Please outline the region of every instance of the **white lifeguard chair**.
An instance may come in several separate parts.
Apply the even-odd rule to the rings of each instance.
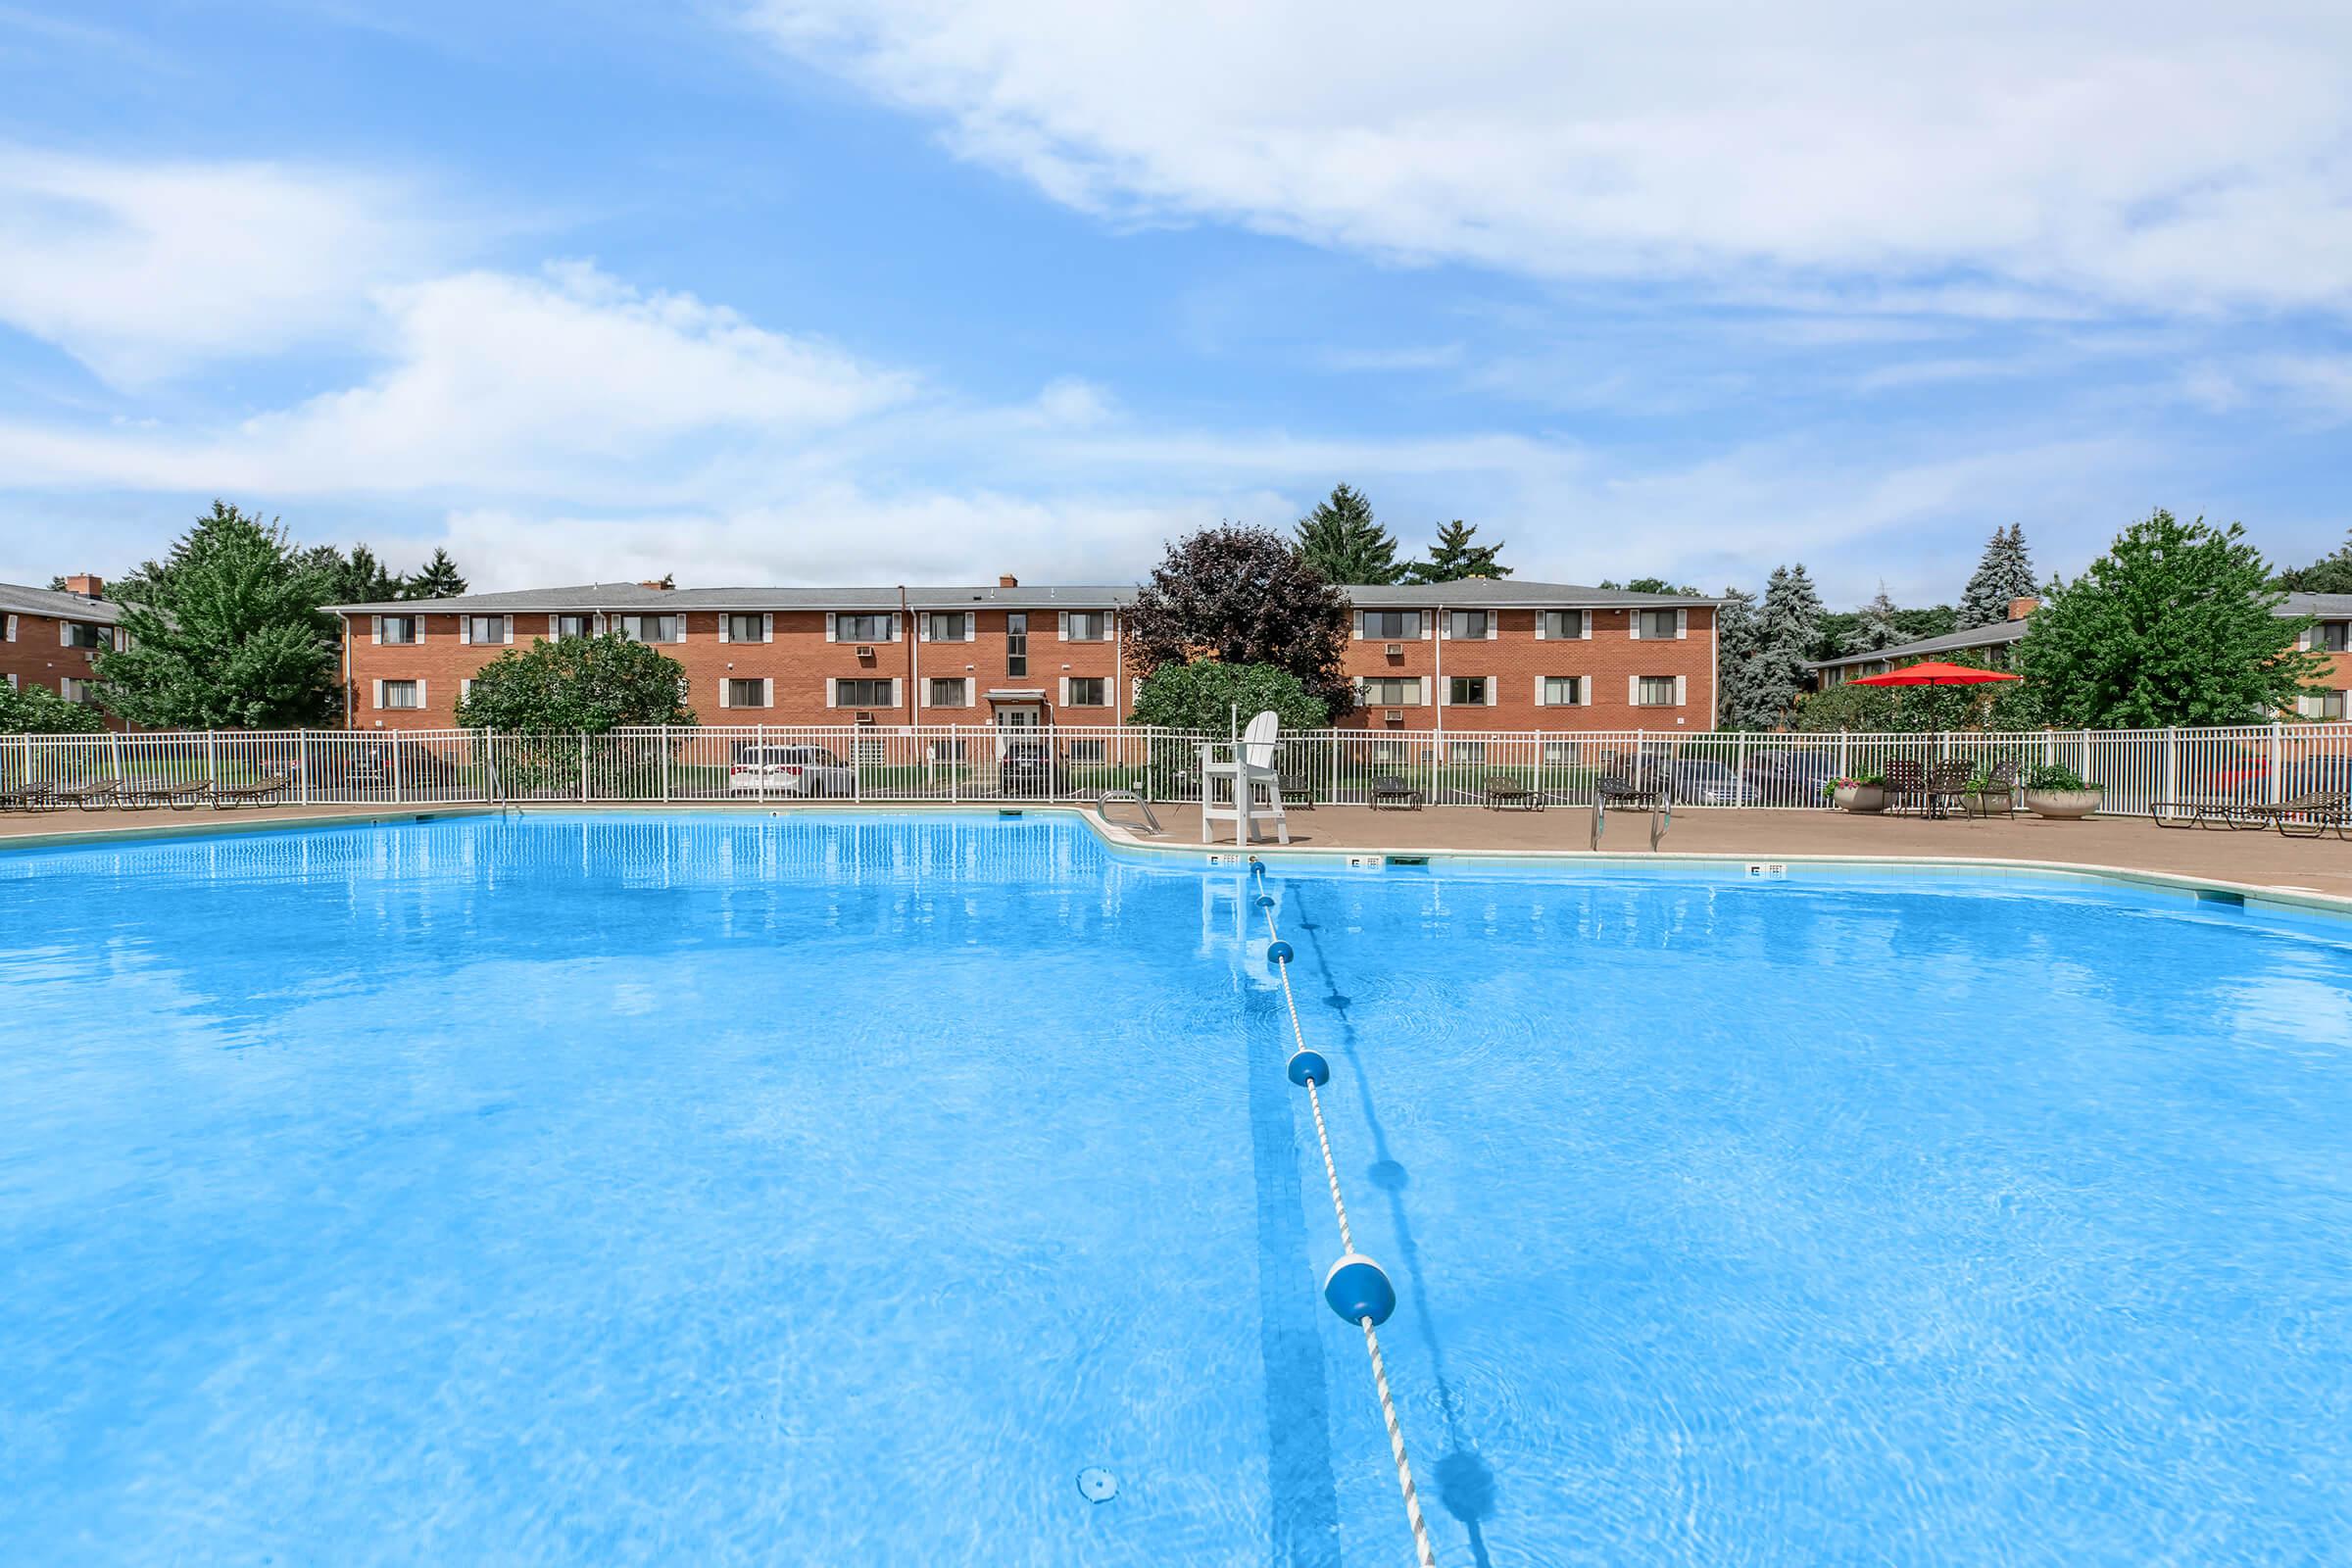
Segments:
[[[1255,714],[1238,742],[1230,744],[1231,760],[1219,760],[1214,754],[1222,748],[1211,742],[1200,747],[1201,843],[1212,843],[1215,822],[1233,821],[1236,847],[1258,841],[1257,819],[1271,816],[1279,844],[1289,844],[1280,780],[1275,763],[1279,727],[1279,716],[1270,710]],[[1230,804],[1221,807],[1216,800],[1218,781],[1230,784]],[[1256,798],[1262,789],[1263,804]]]

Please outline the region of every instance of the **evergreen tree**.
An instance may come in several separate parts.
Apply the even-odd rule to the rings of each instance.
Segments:
[[[1857,612],[1854,624],[1844,639],[1843,653],[1864,653],[1894,646],[1908,640],[1899,626],[1900,609],[1894,605],[1882,582],[1877,594]]]
[[[2012,600],[2035,596],[2040,592],[2020,524],[2012,523],[2007,529],[1997,529],[1988,541],[1978,567],[1964,589],[1958,610],[1961,628],[1998,624],[2008,619]]]
[[[1338,585],[1384,585],[1398,582],[1404,567],[1395,560],[1398,542],[1376,520],[1366,498],[1344,483],[1336,486],[1328,499],[1299,520],[1297,529],[1297,548],[1301,557],[1320,572],[1326,581]]]
[[[1477,528],[1458,519],[1440,525],[1437,539],[1426,560],[1410,563],[1405,568],[1405,580],[1414,583],[1442,583],[1475,578],[1497,579],[1511,575],[1513,569],[1500,564],[1497,558],[1502,545],[1481,546],[1471,543]]]
[[[445,548],[436,548],[427,563],[418,572],[407,579],[401,597],[410,600],[433,600],[457,597],[466,593],[468,585]]]
[[[218,501],[161,563],[148,563],[115,589],[123,610],[117,647],[97,655],[95,670],[106,706],[132,723],[155,728],[292,728],[332,720],[337,712],[336,621],[320,612],[330,584],[311,556],[291,548],[282,528]]]
[[[1761,631],[1753,593],[1727,586],[1717,612],[1719,674],[1718,722],[1723,729],[1756,731],[1770,728],[1780,715],[1761,685]]]
[[[2348,535],[2347,543],[2308,566],[2281,570],[2274,580],[2274,587],[2287,591],[2309,593],[2341,594],[2352,593],[2352,535]]]
[[[1772,570],[1758,618],[1758,652],[1755,659],[1758,708],[1770,713],[1777,724],[1813,681],[1808,664],[1817,640],[1824,607],[1802,564]]]
[[[367,604],[392,601],[402,598],[402,578],[388,569],[366,544],[355,545],[347,555],[334,546],[318,546],[304,553],[305,564],[327,581],[325,604]]]
[[[2327,669],[2327,656],[2296,650],[2310,618],[2276,615],[2283,596],[2269,586],[2270,569],[2236,525],[2180,524],[2167,510],[2130,527],[2077,580],[2057,584],[2018,648],[2016,668],[2037,691],[2052,723],[2069,728],[2152,728],[2262,723],[2287,710]]]

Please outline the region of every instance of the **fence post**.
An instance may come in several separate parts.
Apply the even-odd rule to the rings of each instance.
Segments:
[[[1738,737],[1735,750],[1735,800],[1737,804],[1746,805],[1745,761],[1747,739],[1746,733],[1742,730]]]
[[[405,798],[401,751],[401,731],[396,730],[391,733],[391,766],[395,805],[404,804]]]
[[[1843,778],[1852,776],[1848,759],[1849,741],[1849,733],[1841,729],[1838,734],[1838,776]]]
[[[581,731],[578,736],[579,789],[579,799],[584,805],[588,799],[589,779],[588,737],[586,731]]]
[[[2162,799],[2168,802],[2178,800],[2177,779],[2178,775],[2177,760],[2178,729],[2173,726],[2168,726],[2165,733],[2165,741]]]
[[[306,807],[310,805],[311,771],[310,731],[303,729],[298,732],[298,748],[296,761],[297,784],[300,804]]]
[[[670,727],[665,722],[660,728],[662,798],[666,805],[671,799],[671,746]]]
[[[2275,806],[2281,803],[2282,725],[2275,721],[2270,727],[2270,737],[2268,778],[2268,803]]]
[[[217,788],[219,783],[218,762],[218,732],[210,729],[206,733],[206,781],[209,787]]]

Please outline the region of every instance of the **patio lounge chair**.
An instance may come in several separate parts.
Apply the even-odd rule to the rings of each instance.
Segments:
[[[1373,808],[1391,808],[1417,810],[1424,805],[1425,796],[1400,776],[1385,774],[1376,776],[1371,780],[1369,805]]]
[[[282,797],[289,788],[290,781],[283,778],[255,784],[231,786],[214,785],[209,796],[210,804],[217,809],[233,808],[244,805],[263,806]]]
[[[121,804],[136,808],[165,807],[174,809],[191,809],[205,802],[211,793],[211,785],[202,783],[169,783],[161,781],[135,782],[124,783],[120,792]]]
[[[103,780],[76,786],[53,787],[48,796],[50,803],[61,808],[71,806],[87,810],[113,808],[118,802],[120,787],[115,780]]]
[[[1927,780],[1925,764],[1913,759],[1893,759],[1885,763],[1882,769],[1888,812],[1895,813],[1912,808],[1925,810],[1927,807]]]
[[[39,810],[49,804],[50,789],[46,784],[29,784],[22,786],[0,790],[0,810],[22,809],[30,811]]]
[[[2317,838],[2331,830],[2340,838],[2352,837],[2352,797],[2343,792],[2310,792],[2275,806],[2261,808],[2283,838]]]
[[[1974,771],[1972,764],[1965,760],[1951,760],[1937,762],[1928,769],[1924,792],[1928,815],[1940,818],[1949,815],[1948,803],[1959,802],[1964,815],[1967,809],[1966,801]]]
[[[2232,799],[2210,799],[2201,801],[2154,802],[2149,808],[2151,819],[2157,826],[2172,828],[2264,829],[2271,825],[2270,808]]]
[[[1542,810],[1545,804],[1544,795],[1520,780],[1507,774],[1489,774],[1483,785],[1484,803],[1489,808]]]
[[[1312,809],[1316,804],[1311,784],[1305,777],[1296,774],[1282,774],[1279,779],[1279,792],[1286,807],[1295,806],[1302,809]]]
[[[1995,808],[2011,819],[2016,813],[2019,765],[2014,759],[2003,759],[1995,762],[1987,769],[1985,786],[1981,790],[1973,793],[1971,809],[1980,815],[1989,815]]]

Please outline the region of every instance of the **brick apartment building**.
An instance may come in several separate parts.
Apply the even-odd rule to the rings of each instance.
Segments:
[[[99,577],[82,575],[68,578],[65,592],[0,582],[0,678],[12,689],[42,686],[72,701],[90,702],[95,653],[113,645],[120,616],[119,607],[101,598],[103,583]]]
[[[1945,659],[1957,652],[1983,655],[1988,667],[2005,668],[2011,649],[2026,636],[2039,601],[2032,597],[2013,600],[2005,621],[1811,664],[1819,690],[1861,676],[1878,673],[1925,660]],[[2341,720],[2352,716],[2352,596],[2289,593],[2273,612],[2284,618],[2314,617],[2315,623],[2304,632],[2299,647],[2328,655],[2328,666],[2318,688],[2299,699],[2292,716],[2309,720]]]
[[[1025,586],[1006,576],[991,587],[675,589],[645,583],[474,594],[441,601],[340,606],[348,725],[357,729],[454,726],[457,706],[474,672],[506,650],[547,638],[615,632],[661,647],[686,669],[689,703],[705,723],[1065,726],[1122,723],[1134,697],[1134,672],[1122,659],[1123,617],[1136,590],[1109,586]],[[1553,584],[1484,580],[1437,585],[1350,588],[1351,631],[1346,662],[1363,705],[1346,723],[1407,730],[1711,729],[1716,700],[1715,600]]]

